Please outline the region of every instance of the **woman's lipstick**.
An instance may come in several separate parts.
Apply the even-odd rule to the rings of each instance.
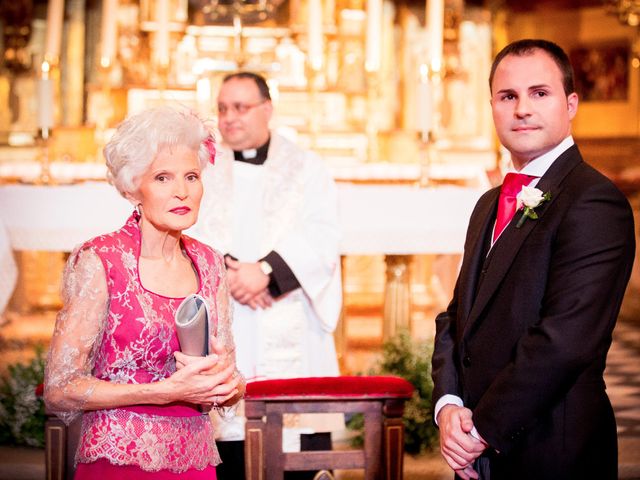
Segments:
[[[175,214],[182,215],[188,214],[191,210],[189,207],[184,206],[182,207],[178,207],[170,210],[170,212]]]

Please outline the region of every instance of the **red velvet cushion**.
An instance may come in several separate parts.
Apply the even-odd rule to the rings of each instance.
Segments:
[[[313,377],[269,380],[249,382],[246,388],[245,399],[249,400],[270,399],[282,398],[283,400],[298,397],[309,399],[313,397],[326,399],[333,397],[338,397],[342,399],[349,397],[389,398],[411,398],[414,388],[411,383],[402,378],[393,376],[339,376],[337,377]]]

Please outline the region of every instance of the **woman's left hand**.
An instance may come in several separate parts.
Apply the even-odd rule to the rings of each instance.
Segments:
[[[202,372],[205,374],[214,374],[222,370],[233,363],[234,363],[233,359],[222,342],[213,336],[210,342],[210,353],[207,357],[216,357],[217,362],[214,368]],[[201,356],[195,356],[187,355],[181,352],[177,351],[174,354],[177,370],[179,370],[201,358]]]
[[[234,356],[230,353],[222,342],[213,336],[210,342],[210,349],[211,353],[207,356],[211,358],[215,357],[216,361],[215,365],[211,368],[201,371],[201,374],[208,375],[215,375],[224,370],[231,368],[232,373],[219,385],[230,386],[233,384],[233,388],[236,389],[236,394],[218,398],[215,403],[221,406],[227,403],[231,405],[236,403],[244,395],[244,379],[240,378],[236,368]],[[192,356],[176,351],[174,354],[176,361],[176,367],[179,370],[203,358],[199,356]]]

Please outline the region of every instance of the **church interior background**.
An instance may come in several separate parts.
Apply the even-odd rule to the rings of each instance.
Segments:
[[[0,296],[0,347],[2,366],[31,356],[35,343],[48,341],[60,300],[57,289],[69,245],[106,230],[113,193],[108,194],[101,150],[120,120],[149,106],[167,103],[187,105],[215,123],[215,98],[223,76],[240,68],[259,72],[268,79],[275,105],[274,128],[321,154],[338,183],[345,239],[343,247],[344,313],[336,338],[343,373],[360,373],[371,367],[384,341],[405,327],[416,340],[431,340],[435,313],[446,306],[458,268],[467,218],[479,194],[500,181],[509,159],[496,140],[492,127],[487,80],[493,55],[505,44],[518,38],[541,37],[557,42],[569,53],[575,66],[580,105],[572,130],[585,158],[615,181],[628,196],[640,222],[640,3],[636,0],[466,0],[3,0],[0,4]],[[640,271],[635,266],[622,314],[640,327]]]

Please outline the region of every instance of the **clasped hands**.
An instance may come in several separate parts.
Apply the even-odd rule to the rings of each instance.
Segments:
[[[478,434],[478,439],[470,433],[473,429],[472,411],[466,408],[451,404],[443,406],[438,415],[438,424],[440,431],[440,450],[448,464],[462,480],[478,479],[478,474],[473,467],[473,462],[481,455],[488,445]]]
[[[228,271],[228,281],[230,293],[235,300],[241,304],[246,305],[255,310],[259,307],[264,309],[270,307],[273,302],[273,298],[268,291],[269,276],[262,272],[258,263],[249,263],[237,261],[232,258],[226,257],[225,261]]]
[[[174,382],[176,391],[179,392],[179,400],[211,407],[225,406],[228,402],[232,405],[234,397],[239,396],[241,385],[241,376],[237,374],[235,361],[222,342],[216,338],[212,338],[210,342],[210,354],[204,357],[187,355],[177,351],[174,354],[177,370],[168,380]]]

